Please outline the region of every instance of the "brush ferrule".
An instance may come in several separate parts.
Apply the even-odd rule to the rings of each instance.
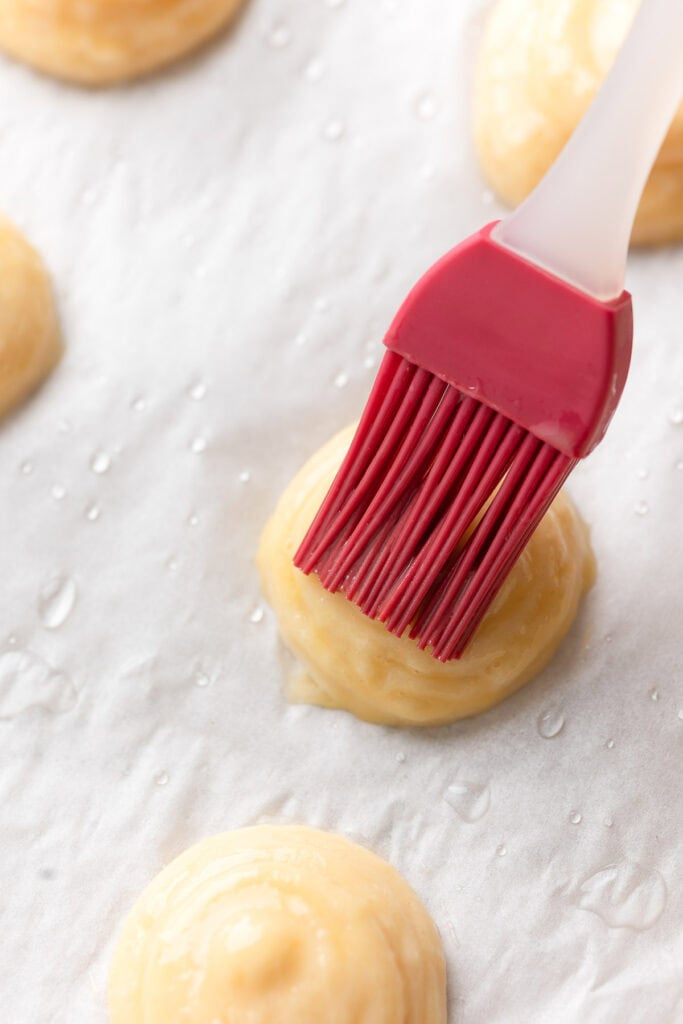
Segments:
[[[615,300],[601,302],[493,241],[491,234],[495,221],[446,254],[415,286],[394,319],[385,339],[386,347],[502,414],[570,458],[584,457],[602,440],[623,391],[630,361],[633,329],[631,299],[627,291]]]

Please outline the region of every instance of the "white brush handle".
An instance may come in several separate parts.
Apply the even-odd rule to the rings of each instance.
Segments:
[[[650,170],[683,93],[683,0],[642,0],[630,31],[613,66],[591,106],[550,170],[521,206],[501,222],[493,236],[500,243],[601,300],[616,298],[623,290],[627,252],[634,218]]]

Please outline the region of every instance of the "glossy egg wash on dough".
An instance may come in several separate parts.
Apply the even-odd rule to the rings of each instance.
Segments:
[[[55,302],[51,282],[41,259],[35,250],[9,221],[0,216],[0,415],[7,413],[27,397],[43,380],[59,360],[61,353],[61,343]]]
[[[233,19],[245,0],[0,0],[0,48],[11,56],[48,74],[74,82],[90,85],[106,85],[129,80],[153,71],[185,55],[215,35]]]
[[[431,725],[452,721],[486,711],[532,679],[550,660],[576,617],[582,596],[591,587],[596,570],[586,528],[567,495],[561,492],[516,564],[462,659],[441,664],[407,637],[396,638],[380,622],[369,619],[341,593],[327,593],[314,575],[306,576],[295,568],[291,559],[332,480],[353,436],[353,427],[336,436],[309,460],[287,488],[263,533],[257,558],[264,591],[276,614],[282,639],[304,666],[305,674],[296,678],[289,695],[294,700],[348,710],[366,721],[395,725]]]
[[[125,920],[114,956],[110,982],[110,1024],[361,1024],[447,1024],[445,965],[440,937],[425,908],[403,878],[387,862],[344,838],[314,829],[285,826],[258,826],[216,836],[192,847],[170,864],[148,887]]]

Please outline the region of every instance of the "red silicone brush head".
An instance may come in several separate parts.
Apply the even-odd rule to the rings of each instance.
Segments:
[[[623,389],[629,362],[632,327],[630,300],[626,294],[614,303],[600,303],[497,245],[490,238],[491,225],[445,256],[414,288],[398,314],[385,340],[388,348],[348,454],[294,559],[305,573],[316,572],[327,590],[343,590],[368,616],[381,620],[397,636],[406,632],[441,661],[461,656],[498,590],[579,457],[588,453],[602,437]]]

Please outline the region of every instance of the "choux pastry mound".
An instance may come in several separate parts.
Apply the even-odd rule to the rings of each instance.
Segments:
[[[113,960],[109,990],[110,1024],[399,1024],[447,1024],[445,966],[440,938],[430,916],[409,886],[392,867],[368,851],[340,837],[313,829],[288,826],[257,826],[210,838],[186,851],[157,876],[136,903],[124,923]]]
[[[341,593],[327,593],[314,575],[307,576],[293,566],[292,558],[325,495],[351,441],[353,427],[337,435],[307,462],[285,491],[263,533],[257,558],[264,592],[275,613],[283,641],[300,661],[306,671],[291,684],[289,696],[294,700],[347,710],[366,721],[395,725],[431,725],[450,722],[487,710],[531,680],[551,659],[575,618],[582,597],[592,584],[595,568],[586,527],[565,492],[560,493],[518,560],[461,660],[440,663],[406,636],[397,639],[381,623],[369,619]]]
[[[244,0],[0,0],[0,49],[16,59],[48,74],[81,84],[100,86],[126,81],[153,71],[185,55],[215,35],[229,23],[243,5]]]
[[[612,64],[639,5],[637,0],[497,0],[488,18],[476,69],[474,93],[474,127],[476,147],[485,177],[500,198],[510,206],[518,205],[541,179],[576,128]],[[634,244],[659,244],[683,238],[683,105],[668,132],[643,195],[631,238]]]
[[[12,224],[0,216],[0,416],[17,405],[35,389],[58,361],[61,353],[61,346],[55,302],[48,274],[38,254]]]

